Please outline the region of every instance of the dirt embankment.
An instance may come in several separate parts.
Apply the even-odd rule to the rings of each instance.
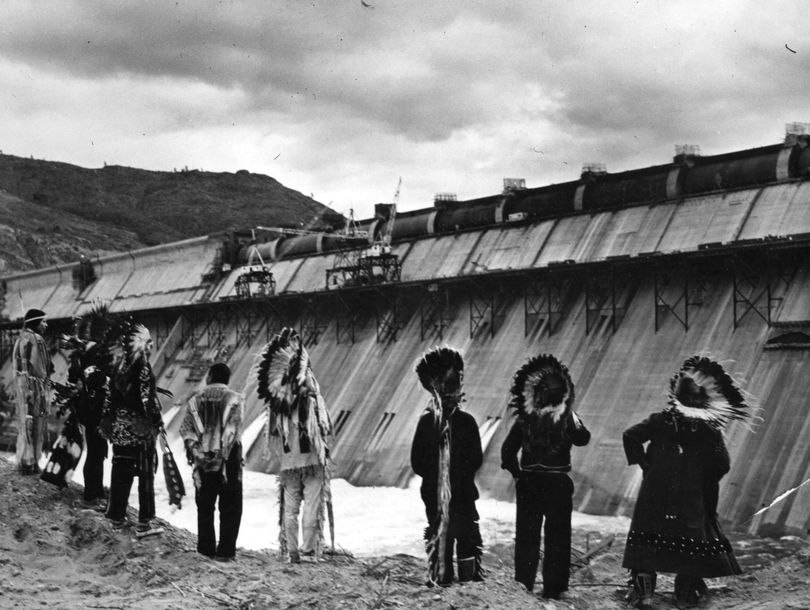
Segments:
[[[621,582],[626,578],[620,566],[623,539],[597,551],[585,565],[580,556],[567,600],[548,602],[527,593],[512,580],[511,546],[502,545],[486,549],[487,581],[439,589],[425,587],[424,559],[403,555],[358,559],[347,554],[331,555],[322,563],[285,564],[271,552],[239,551],[235,563],[217,563],[195,553],[196,535],[163,523],[165,534],[138,540],[131,531],[113,532],[103,515],[79,509],[80,494],[73,487],[61,491],[32,477],[20,477],[10,462],[0,459],[0,608],[54,607],[59,608],[324,608],[538,608],[623,609]],[[793,537],[776,541],[753,539],[734,540],[747,574],[737,578],[709,582],[714,592],[711,608],[775,609],[810,609],[810,543]],[[574,547],[599,549],[610,539],[595,532],[574,532]],[[672,578],[662,577],[659,608],[672,608]]]

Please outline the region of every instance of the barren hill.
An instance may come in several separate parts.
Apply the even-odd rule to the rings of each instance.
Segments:
[[[151,171],[112,165],[99,169],[89,169],[63,163],[0,154],[0,256],[4,264],[0,274],[74,261],[81,254],[94,254],[143,247],[231,229],[244,229],[259,225],[322,228],[341,226],[343,218],[326,206],[281,184],[271,177],[242,170],[235,173],[217,173],[192,170],[169,172]]]

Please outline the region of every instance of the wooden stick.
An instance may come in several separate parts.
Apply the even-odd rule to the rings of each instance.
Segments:
[[[375,610],[381,608],[385,600],[385,589],[387,585],[390,573],[390,571],[387,571],[383,581],[377,594],[375,602],[371,605],[370,609]]]
[[[582,560],[586,562],[591,558],[596,555],[606,550],[611,547],[615,539],[615,534],[613,534],[606,539],[606,540],[589,551],[582,555]]]
[[[383,559],[372,565],[363,570],[362,575],[368,575],[390,559],[389,557],[384,557]]]

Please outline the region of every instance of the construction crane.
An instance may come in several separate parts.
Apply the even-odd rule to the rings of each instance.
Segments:
[[[398,256],[392,252],[391,244],[397,207],[399,200],[402,181],[400,176],[394,195],[394,202],[390,204],[388,217],[385,227],[377,239],[369,247],[364,250],[345,251],[337,257],[334,266],[326,271],[326,289],[337,289],[345,287],[393,282],[399,281],[401,274],[400,262]],[[347,233],[351,225],[347,224]]]
[[[271,296],[275,294],[275,280],[269,266],[263,259],[259,248],[255,245],[257,240],[257,232],[277,234],[282,238],[289,236],[305,236],[322,234],[342,238],[347,244],[368,243],[368,231],[362,231],[357,228],[352,211],[343,232],[328,232],[314,229],[270,226],[257,226],[250,229],[250,243],[247,248],[247,263],[238,269],[239,273],[235,282],[235,288],[236,298],[242,299],[260,296]],[[308,225],[309,227],[317,221],[317,218]]]
[[[234,285],[236,297],[242,299],[274,295],[276,286],[275,280],[270,268],[263,259],[259,250],[256,246],[256,231],[262,231],[272,233],[298,235],[308,235],[318,232],[313,230],[275,227],[258,226],[249,230],[251,242],[247,250],[247,263],[239,268],[239,273]]]
[[[350,208],[348,217],[347,217],[343,232],[344,236],[349,239],[356,238],[368,239],[368,231],[359,229],[354,214],[354,210]]]
[[[275,294],[275,279],[270,269],[263,260],[259,251],[255,246],[251,246],[248,251],[248,257],[247,264],[240,268],[240,274],[237,278],[235,284],[235,290],[237,298],[244,299],[259,296],[271,296]],[[258,264],[253,260],[258,257]]]
[[[388,248],[389,253],[390,251],[390,246],[393,233],[393,229],[396,217],[397,209],[399,201],[402,182],[402,178],[400,177],[395,191],[388,222],[386,226],[386,230],[383,236],[383,242]]]

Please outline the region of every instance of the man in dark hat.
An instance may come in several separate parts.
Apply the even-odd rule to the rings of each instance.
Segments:
[[[567,473],[571,470],[570,452],[572,445],[583,446],[590,441],[590,433],[573,410],[574,387],[567,368],[551,355],[543,354],[529,360],[515,375],[511,390],[512,396],[509,407],[515,410],[516,419],[502,446],[502,467],[510,472],[515,479],[516,493],[515,578],[532,592],[539,562],[539,550],[545,518],[545,550],[543,560],[543,598],[558,599],[568,588],[571,545],[571,525],[573,482]]]
[[[49,378],[53,371],[53,365],[43,336],[47,329],[46,316],[44,311],[37,309],[31,309],[26,312],[23,327],[13,349],[13,357],[16,387],[16,397],[18,416],[18,433],[16,453],[18,467],[23,474],[37,474],[45,436],[50,405]]]
[[[427,352],[417,363],[415,370],[423,386],[431,395],[430,404],[418,421],[411,449],[411,464],[415,473],[422,477],[421,495],[425,508],[428,524],[425,534],[430,583],[442,586],[450,585],[454,579],[453,554],[456,545],[459,581],[483,581],[482,558],[482,543],[475,501],[479,496],[474,477],[482,464],[483,457],[479,431],[474,417],[460,407],[463,400],[462,388],[464,363],[460,352],[449,347],[440,347]]]
[[[206,378],[207,386],[188,401],[186,414],[180,430],[193,471],[198,517],[198,553],[226,561],[234,558],[242,511],[242,455],[240,439],[244,397],[228,387],[231,371],[225,363],[219,362],[211,365]],[[216,540],[213,514],[219,497],[219,545]]]

